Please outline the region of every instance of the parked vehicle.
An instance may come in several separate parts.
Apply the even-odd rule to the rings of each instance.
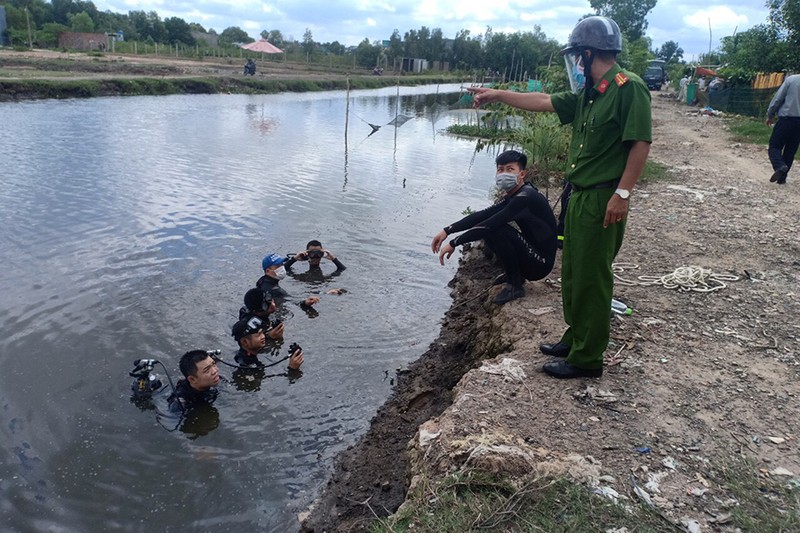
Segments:
[[[642,78],[650,90],[655,90],[659,91],[665,82],[667,77],[665,63],[663,60],[650,60],[648,66]]]

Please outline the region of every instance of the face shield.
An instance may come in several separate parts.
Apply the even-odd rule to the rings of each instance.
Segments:
[[[580,89],[584,88],[586,79],[585,77],[583,65],[579,55],[570,52],[563,55],[567,72],[570,85],[572,92],[577,93]]]

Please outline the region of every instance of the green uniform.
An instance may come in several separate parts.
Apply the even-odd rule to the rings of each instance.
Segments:
[[[562,123],[572,123],[573,135],[569,150],[566,177],[574,186],[567,208],[562,259],[562,294],[564,318],[569,327],[560,341],[572,347],[566,362],[579,368],[588,369],[602,368],[604,352],[608,344],[610,324],[609,318],[613,287],[612,263],[622,243],[625,226],[624,221],[603,227],[607,205],[617,186],[608,182],[620,179],[626,166],[631,141],[652,141],[650,92],[640,78],[615,64],[594,87],[589,102],[585,104],[583,92],[552,94],[551,101]]]

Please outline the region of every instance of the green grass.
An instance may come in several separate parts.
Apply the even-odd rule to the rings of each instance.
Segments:
[[[372,533],[427,532],[452,532],[481,531],[571,533],[604,533],[610,528],[627,527],[629,531],[640,533],[679,531],[674,526],[652,510],[632,501],[623,507],[604,497],[592,494],[587,488],[563,480],[535,479],[518,489],[489,475],[472,472],[448,477],[435,487],[423,487],[410,494],[412,505],[406,505],[395,515],[387,519],[373,521]]]
[[[455,124],[447,127],[445,131],[450,134],[479,139],[492,140],[504,140],[508,141],[512,139],[514,135],[514,130],[508,129],[499,129],[490,127],[486,127],[474,124]]]
[[[467,471],[449,476],[442,480],[421,482],[408,494],[406,503],[391,517],[373,520],[370,530],[374,533],[428,532],[436,533],[480,531],[570,533],[604,533],[610,529],[625,528],[632,533],[661,533],[686,531],[657,510],[642,504],[630,490],[619,503],[594,494],[586,487],[561,479],[535,478],[519,487],[489,474],[476,471]],[[733,457],[702,474],[711,482],[711,497],[698,502],[692,514],[705,511],[715,515],[732,514],[725,530],[753,533],[800,531],[800,484],[785,477],[763,477],[752,459]],[[672,520],[679,520],[679,513]]]
[[[653,160],[647,160],[645,166],[644,170],[639,180],[641,183],[645,183],[663,180],[667,178],[669,167]]]
[[[749,459],[737,459],[724,466],[714,480],[722,485],[738,503],[729,510],[732,514],[732,524],[746,533],[779,532],[800,531],[800,488],[797,484],[789,485],[789,478],[783,477],[767,478],[760,476],[754,461]]]
[[[750,143],[760,145],[768,145],[770,136],[772,130],[764,124],[764,122],[758,119],[746,117],[737,117],[728,119],[728,125],[734,141]]]

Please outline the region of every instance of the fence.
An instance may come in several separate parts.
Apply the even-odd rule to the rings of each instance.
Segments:
[[[765,117],[767,109],[772,98],[777,91],[777,88],[763,89],[756,89],[746,86],[735,86],[707,93],[708,95],[709,105],[714,109],[730,113],[738,114],[756,117]]]

